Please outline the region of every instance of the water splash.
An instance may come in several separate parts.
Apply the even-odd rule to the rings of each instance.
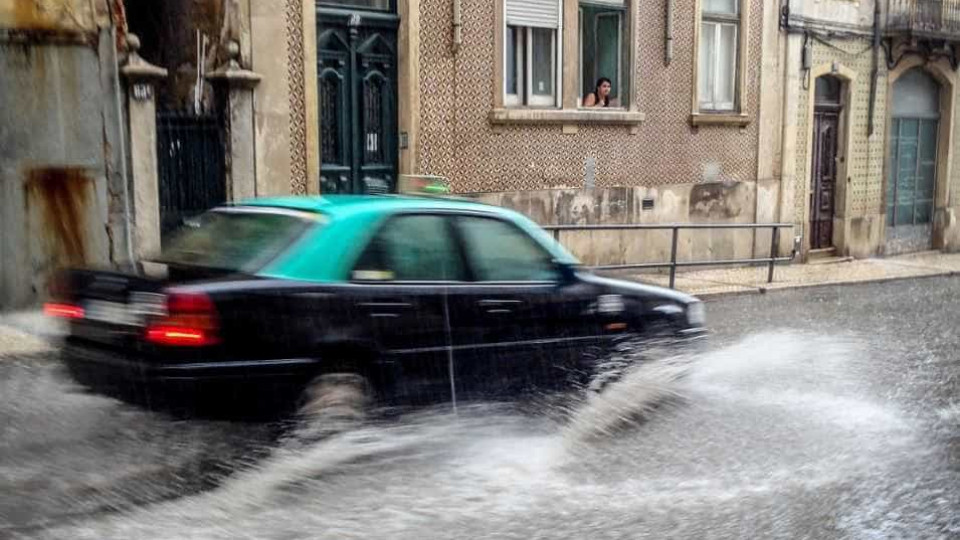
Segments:
[[[863,380],[871,368],[870,348],[854,337],[825,337],[792,332],[761,333],[705,353],[669,358],[635,367],[596,395],[569,405],[565,415],[531,415],[489,405],[461,406],[457,416],[447,408],[423,411],[383,425],[367,422],[316,440],[287,440],[258,464],[235,475],[213,491],[123,514],[44,531],[47,538],[361,538],[442,538],[727,537],[866,536],[879,529],[877,511],[887,520],[891,505],[907,509],[898,522],[942,526],[937,497],[951,505],[957,498],[922,486],[904,492],[895,486],[925,481],[956,482],[956,474],[927,465],[935,450],[920,438],[912,418],[871,395]],[[881,503],[886,493],[911,501]]]
[[[645,363],[626,372],[621,379],[605,387],[602,392],[592,393],[574,408],[568,423],[564,430],[563,436],[573,442],[588,441],[595,438],[615,436],[617,432],[637,425],[650,417],[656,409],[669,403],[681,399],[683,395],[679,382],[689,371],[689,365],[665,359],[660,361]]]

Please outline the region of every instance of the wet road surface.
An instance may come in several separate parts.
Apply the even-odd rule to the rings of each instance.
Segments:
[[[702,353],[646,364],[586,403],[570,400],[545,404],[466,406],[454,416],[447,407],[416,411],[388,422],[356,427],[319,440],[290,437],[276,442],[272,426],[169,418],[76,391],[45,354],[2,357],[0,368],[0,538],[230,538],[413,538],[959,538],[960,524],[960,278],[931,278],[878,284],[794,290],[714,300],[708,305],[713,337]]]

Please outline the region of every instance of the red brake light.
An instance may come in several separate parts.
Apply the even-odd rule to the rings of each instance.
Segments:
[[[155,325],[151,325],[147,330],[147,340],[155,344],[175,346],[200,346],[212,344],[217,341],[214,339],[203,330],[195,328],[184,328],[175,326]]]
[[[84,316],[84,310],[81,306],[65,303],[45,303],[43,308],[44,314],[51,317],[67,319],[82,319]]]
[[[167,297],[166,306],[167,314],[154,320],[146,328],[145,337],[147,341],[155,344],[169,346],[207,346],[219,343],[217,314],[213,302],[205,293],[172,293]]]

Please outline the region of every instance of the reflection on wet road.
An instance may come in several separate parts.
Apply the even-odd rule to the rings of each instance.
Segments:
[[[705,352],[643,366],[587,401],[535,406],[473,405],[451,414],[448,407],[417,411],[387,422],[359,426],[319,440],[273,439],[271,427],[207,421],[179,421],[74,391],[43,357],[0,360],[0,494],[0,536],[31,538],[277,538],[833,538],[947,538],[960,536],[960,471],[956,435],[960,430],[958,335],[943,324],[960,298],[960,279],[939,279],[724,299],[710,304],[716,335]]]

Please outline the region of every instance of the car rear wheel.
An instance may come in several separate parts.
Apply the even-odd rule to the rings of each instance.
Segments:
[[[368,380],[363,375],[347,372],[322,374],[312,379],[303,391],[298,407],[297,416],[306,426],[322,430],[339,430],[345,426],[363,420],[372,401],[372,389]]]

